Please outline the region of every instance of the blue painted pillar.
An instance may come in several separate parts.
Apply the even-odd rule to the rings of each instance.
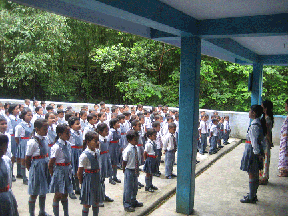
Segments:
[[[190,36],[188,37],[181,37],[181,57],[180,80],[180,88],[179,92],[180,96],[179,107],[179,141],[177,169],[177,182],[176,205],[176,212],[188,215],[193,213],[195,188],[195,169],[196,165],[197,143],[198,126],[199,116],[199,99],[200,77],[201,55],[201,38],[194,36]]]
[[[252,84],[251,101],[251,105],[260,105],[262,102],[262,93],[263,75],[263,64],[261,63],[253,63],[253,72],[252,77],[253,75]]]

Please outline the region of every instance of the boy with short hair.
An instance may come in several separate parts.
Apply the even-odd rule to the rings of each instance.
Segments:
[[[205,150],[207,146],[207,141],[208,127],[206,115],[202,115],[201,118],[199,130],[199,137],[201,141],[201,147],[199,151],[199,153],[203,155],[205,153],[207,153],[207,151],[205,151]]]
[[[156,147],[156,154],[157,158],[156,159],[156,164],[157,162],[158,166],[156,166],[158,169],[156,176],[158,177],[162,174],[161,173],[159,169],[160,164],[161,162],[162,151],[163,145],[162,138],[160,132],[161,126],[159,121],[156,121],[152,123],[152,128],[157,132],[156,141],[155,139]]]
[[[217,149],[218,135],[218,128],[217,130],[218,120],[215,118],[212,119],[212,124],[213,124],[210,129],[210,148],[209,153],[210,155],[215,154],[217,153]]]
[[[223,122],[224,128],[224,135],[223,142],[224,140],[224,145],[231,144],[228,142],[230,131],[231,133],[231,130],[229,122],[229,116],[225,116],[224,119],[224,124]]]
[[[122,164],[124,176],[124,189],[123,200],[124,210],[128,212],[133,212],[135,211],[135,207],[142,207],[143,203],[138,202],[136,199],[137,194],[138,190],[138,185],[139,167],[138,154],[136,146],[137,146],[139,137],[138,132],[134,130],[131,130],[127,132],[126,136],[127,140],[129,143],[128,145],[123,152],[123,164]]]
[[[57,124],[62,124],[66,122],[64,116],[64,110],[60,109],[57,110],[58,118]],[[58,108],[58,105],[57,106]]]
[[[84,129],[83,136],[83,140],[85,140],[85,136],[88,131],[94,131],[96,127],[97,120],[97,116],[94,114],[89,114],[87,117],[87,121],[88,123],[86,127]]]
[[[165,156],[165,176],[167,179],[171,179],[172,177],[176,177],[176,175],[172,173],[175,160],[175,154],[177,150],[177,140],[175,136],[176,128],[176,124],[174,123],[169,123],[168,126],[168,133],[164,136],[163,141],[163,148]]]

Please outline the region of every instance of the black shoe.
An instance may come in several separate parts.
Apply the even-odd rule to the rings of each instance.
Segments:
[[[127,212],[135,212],[135,207],[134,209],[131,205],[131,207],[127,207],[123,209]]]
[[[242,203],[256,203],[256,201],[254,197],[252,200],[249,198],[249,195],[245,196],[244,197],[244,198],[239,201]]]
[[[98,206],[100,207],[104,207],[104,203],[99,203]]]
[[[27,179],[23,179],[23,183],[24,185],[28,185],[28,179],[26,178]]]
[[[109,202],[114,202],[114,200],[107,196],[105,196],[104,201]]]
[[[116,182],[114,180],[110,179],[109,178],[109,183],[113,185],[116,185]]]
[[[121,180],[116,178],[114,180],[113,178],[114,182],[119,183],[121,183]]]
[[[154,190],[150,187],[145,187],[145,191],[152,192],[153,194]]]
[[[139,202],[138,202],[135,204],[131,206],[135,208],[136,207],[143,207],[143,203]]]
[[[159,190],[158,189],[156,186],[152,185],[151,184],[151,188],[155,191],[155,190]]]
[[[166,176],[166,179],[172,179],[172,177],[170,176]]]
[[[15,176],[13,174],[12,178],[12,182],[15,182],[16,180]]]
[[[159,173],[155,174],[156,177],[160,177],[161,175],[161,173]]]
[[[160,163],[164,163],[164,160],[161,160]]]
[[[138,182],[138,186],[143,187],[145,186],[141,183],[139,182]]]
[[[219,148],[221,148],[225,147],[221,145],[219,146],[217,147]]]
[[[16,178],[23,179],[23,176],[21,175],[17,175]]]
[[[138,189],[142,189],[142,187],[138,185]]]
[[[171,176],[172,177],[176,177],[178,176],[172,173]]]
[[[196,160],[196,164],[197,164],[201,162]]]
[[[209,153],[206,151],[204,151],[204,153]]]
[[[75,193],[75,194],[80,195],[81,193],[80,188],[76,188]]]
[[[69,193],[70,200],[71,199],[77,199],[77,198],[74,192],[73,193]]]
[[[174,165],[177,165],[177,163],[174,163]]]
[[[255,195],[253,199],[253,200],[258,201],[257,195]],[[246,194],[249,196],[249,193]]]

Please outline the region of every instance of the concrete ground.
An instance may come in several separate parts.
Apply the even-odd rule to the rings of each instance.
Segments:
[[[275,146],[272,150],[270,173],[270,177],[268,185],[264,186],[259,185],[258,194],[258,200],[257,204],[244,204],[239,201],[249,191],[248,182],[248,174],[239,169],[241,160],[245,145],[241,144],[228,154],[221,158],[206,171],[196,178],[195,202],[193,215],[243,215],[248,216],[252,215],[283,216],[288,216],[288,178],[279,178],[277,169],[279,156],[279,146]],[[168,216],[181,215],[176,213],[176,194],[174,196],[157,209],[150,214],[151,216],[162,215]]]
[[[161,163],[160,170],[162,173],[161,177],[153,177],[153,184],[159,188],[159,190],[153,193],[145,192],[144,188],[138,191],[137,200],[144,203],[143,208],[136,208],[135,213],[125,213],[122,202],[123,200],[123,185],[124,177],[122,170],[118,170],[118,178],[121,179],[122,183],[115,185],[110,185],[107,178],[106,180],[106,194],[115,200],[114,202],[110,203],[105,202],[105,207],[100,209],[99,215],[144,215],[148,214],[157,204],[171,195],[175,192],[177,178],[169,180],[164,177],[164,163]],[[25,215],[23,216],[29,215],[28,202],[29,197],[28,194],[28,186],[22,184],[22,180],[18,179],[13,184],[12,190],[16,198],[18,205],[19,216]],[[226,153],[228,152],[240,143],[240,139],[228,139],[232,144],[227,145],[216,154],[214,155],[200,155],[198,152],[197,159],[201,162],[196,167],[196,173],[202,173],[209,165],[217,160]],[[70,216],[78,216],[82,214],[82,207],[79,199],[75,200],[69,199],[69,212]],[[54,194],[48,194],[46,201],[46,212],[53,215],[52,202]],[[164,208],[163,207],[160,208],[150,214],[155,215],[166,215],[166,212],[156,212]],[[175,201],[172,205],[170,210],[168,211],[170,215],[175,215]],[[145,174],[141,173],[139,178],[141,183],[145,185]],[[36,210],[35,212],[37,216],[39,209],[37,200],[36,205]],[[62,207],[60,202],[60,215],[63,215]],[[174,173],[177,174],[177,166],[174,166]],[[88,214],[92,216],[92,208]],[[16,164],[14,167],[14,173],[16,173]],[[203,173],[210,173],[210,167],[209,170]],[[197,190],[196,192],[200,190],[197,185]],[[175,200],[173,196],[171,200]],[[168,201],[164,204],[167,205]],[[164,160],[164,155],[162,159]]]

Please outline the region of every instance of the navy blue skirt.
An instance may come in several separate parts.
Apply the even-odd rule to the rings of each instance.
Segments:
[[[156,158],[148,157],[147,156],[147,160],[146,158],[144,165],[143,170],[145,173],[153,174],[158,172],[158,164],[156,160]]]
[[[81,197],[80,195],[81,204],[88,205],[95,205],[95,204],[100,202],[100,172],[96,173],[84,173],[83,177],[83,181],[81,189]]]
[[[255,173],[260,172],[258,171],[264,168],[262,166],[261,168],[261,164],[259,161],[258,155],[256,155],[254,154],[252,145],[248,143],[245,143],[245,148],[241,162],[241,167],[239,168],[243,171],[247,171],[249,173]]]

